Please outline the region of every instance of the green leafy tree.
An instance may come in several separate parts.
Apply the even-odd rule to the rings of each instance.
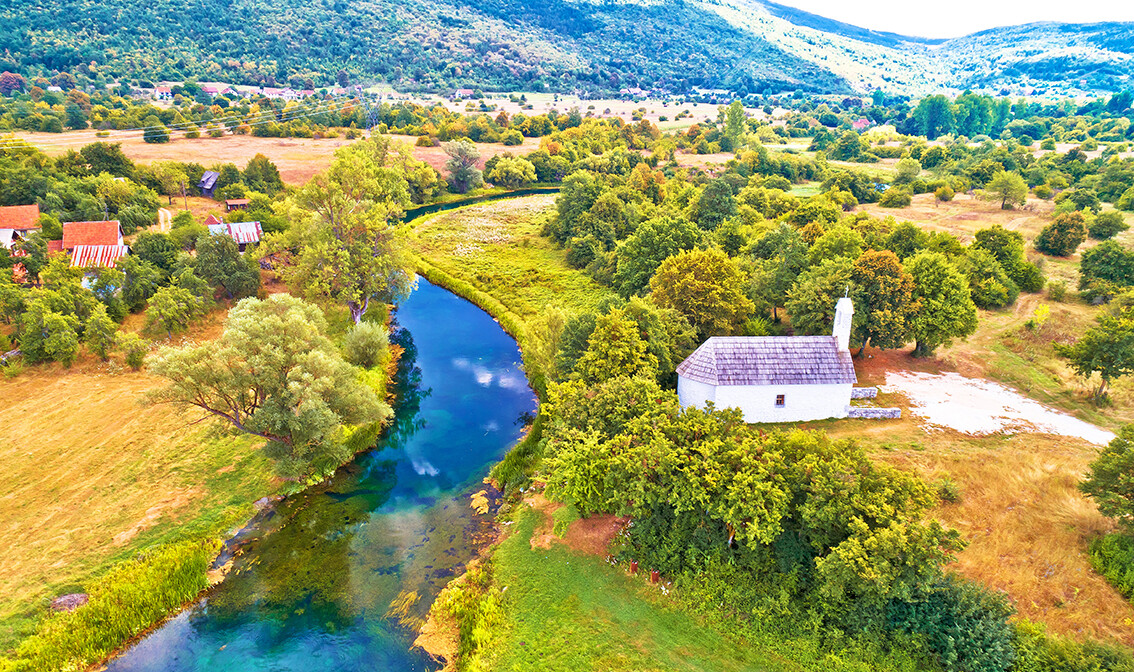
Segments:
[[[924,251],[911,258],[906,265],[906,269],[914,281],[913,299],[920,306],[910,320],[911,336],[917,341],[913,355],[923,357],[931,356],[937,347],[947,345],[955,338],[964,338],[975,332],[977,325],[977,312],[965,277],[941,253]]]
[[[670,257],[663,262],[650,282],[652,300],[657,306],[676,310],[704,337],[736,333],[754,309],[754,305],[745,294],[745,278],[735,262],[719,250],[693,250]]]
[[[1124,425],[1090,465],[1087,475],[1079,486],[1080,490],[1094,500],[1101,514],[1113,519],[1121,525],[1128,534],[1134,533],[1134,454],[1134,425]]]
[[[509,189],[515,189],[536,181],[536,175],[534,167],[531,162],[525,159],[516,157],[502,157],[496,164],[488,175],[488,179],[494,184]]]
[[[1002,209],[1011,209],[1016,206],[1025,204],[1028,191],[1027,183],[1018,173],[1003,171],[997,173],[986,185],[987,192],[996,200],[1000,200]]]
[[[207,344],[162,349],[150,366],[152,372],[169,380],[167,385],[149,396],[151,403],[170,403],[177,407],[197,409],[236,430],[266,439],[266,453],[275,460],[278,472],[285,478],[300,480],[310,476],[329,474],[351,456],[343,441],[343,426],[384,422],[393,414],[369,387],[359,382],[357,369],[348,364],[325,335],[326,324],[321,310],[295,297],[277,294],[266,300],[244,299],[230,311],[220,338]]]
[[[272,196],[283,190],[284,186],[277,166],[263,154],[257,153],[248,163],[242,174],[242,181],[251,190]]]
[[[142,124],[144,129],[143,134],[143,139],[145,143],[160,144],[168,143],[170,139],[170,134],[169,130],[156,115],[149,115],[143,119]]]
[[[848,226],[840,224],[833,227],[815,240],[810,249],[810,259],[812,264],[818,264],[825,260],[841,257],[856,259],[862,254],[865,242],[861,234]]]
[[[616,269],[613,280],[616,290],[624,297],[642,293],[649,289],[649,280],[664,260],[680,252],[693,249],[701,240],[701,233],[697,226],[685,219],[668,216],[663,216],[642,222],[630,236],[616,250]]]
[[[136,371],[143,367],[147,353],[149,352],[150,346],[149,342],[135,333],[124,333],[120,332],[116,340],[117,346],[124,354],[126,364]]]
[[[588,341],[588,348],[576,364],[576,370],[584,380],[590,383],[598,383],[614,377],[623,376],[635,377],[642,376],[653,378],[658,375],[658,360],[648,349],[639,332],[639,325],[633,320],[628,318],[622,309],[614,309],[606,314],[596,317],[594,329]]]
[[[145,306],[150,297],[154,295],[162,285],[163,275],[159,268],[135,255],[130,255],[118,261],[117,266],[124,274],[124,279],[121,292],[122,298],[128,310],[135,313],[141,311]]]
[[[345,359],[353,365],[368,369],[376,367],[382,363],[388,351],[388,334],[384,325],[363,321],[352,326],[343,339],[343,351]]]
[[[920,174],[922,167],[920,163],[917,159],[910,157],[905,157],[896,162],[895,171],[894,184],[903,185],[911,183]]]
[[[959,266],[969,280],[971,296],[975,304],[982,308],[1001,308],[1015,303],[1019,294],[1019,287],[1008,276],[1001,265],[990,252],[974,245],[968,249],[966,256]]]
[[[84,328],[84,340],[91,351],[103,361],[109,360],[109,354],[114,345],[117,334],[117,324],[108,314],[105,305],[100,304],[93,311]]]
[[[1092,248],[1085,250],[1082,254],[1080,266],[1080,289],[1086,288],[1091,280],[1100,279],[1123,286],[1129,286],[1134,285],[1134,251],[1129,251],[1116,241],[1107,240]]]
[[[1080,211],[1058,214],[1052,223],[1044,227],[1034,241],[1035,249],[1045,254],[1061,257],[1067,257],[1074,253],[1087,236],[1087,228],[1084,217]]]
[[[695,199],[690,208],[690,218],[698,224],[702,229],[713,230],[717,228],[722,221],[736,214],[736,204],[732,187],[724,179],[717,179],[708,183]]]
[[[81,322],[75,315],[58,312],[52,309],[51,301],[44,294],[28,303],[25,311],[21,318],[19,341],[21,353],[29,362],[57,361],[68,367],[75,361],[79,350],[80,341],[78,332]]]
[[[911,115],[916,122],[920,133],[930,140],[935,140],[940,136],[952,132],[955,120],[952,103],[946,96],[938,94],[925,97],[920,101]]]
[[[725,114],[724,135],[729,141],[730,147],[733,151],[739,149],[742,143],[747,124],[746,117],[743,105],[740,100],[734,100],[727,108]]]
[[[1119,315],[1103,314],[1097,320],[1097,324],[1086,331],[1080,339],[1071,345],[1054,344],[1056,353],[1067,360],[1072,369],[1081,376],[1089,377],[1097,373],[1101,381],[1093,395],[1097,401],[1107,397],[1110,382],[1117,378],[1134,372],[1134,315],[1129,310]]]
[[[167,196],[169,205],[173,203],[173,197],[182,194],[182,188],[188,186],[188,177],[181,163],[173,161],[155,161],[149,166],[159,187],[160,193]]]
[[[757,258],[763,260],[760,286],[754,288],[771,303],[774,320],[779,321],[776,307],[785,305],[790,291],[799,276],[809,266],[809,251],[798,230],[787,224],[782,224],[763,235],[752,247],[752,253]]]
[[[10,273],[0,272],[0,319],[6,324],[13,324],[24,311],[29,292],[15,283]]]
[[[347,307],[355,324],[360,322],[374,300],[395,303],[410,292],[415,283],[412,263],[405,250],[405,231],[395,225],[409,201],[407,184],[403,173],[395,166],[385,166],[386,147],[368,140],[340,151],[329,170],[314,177],[297,196],[298,207],[288,231],[270,241],[267,247],[287,260],[278,271],[293,290],[313,300],[334,302]]]
[[[152,329],[164,331],[170,339],[174,333],[180,333],[188,329],[191,323],[205,314],[204,301],[188,289],[175,285],[170,285],[161,288],[149,299],[147,313],[148,324]]]
[[[137,235],[134,243],[131,247],[132,254],[149,263],[162,271],[163,275],[167,275],[174,270],[180,248],[167,234],[145,231]]]
[[[240,299],[255,295],[260,287],[260,276],[257,268],[253,267],[249,260],[241,256],[237,243],[227,234],[220,235],[206,235],[199,238],[196,244],[197,258],[194,273],[214,287],[222,288],[229,299]]]
[[[855,290],[855,340],[862,344],[862,349],[869,345],[884,349],[901,347],[909,337],[911,320],[918,311],[919,306],[913,295],[914,282],[894,253],[887,251],[867,251],[855,261],[851,277]]]
[[[1126,224],[1120,212],[1112,211],[1097,215],[1089,225],[1088,232],[1090,237],[1097,240],[1106,240],[1111,238],[1120,233],[1129,229],[1129,225]]]
[[[450,157],[446,163],[446,169],[449,174],[449,183],[454,192],[463,194],[482,185],[483,181],[482,172],[477,166],[480,157],[475,145],[469,141],[445,142],[442,147],[446,154]]]
[[[848,257],[836,257],[824,261],[807,269],[799,278],[789,293],[785,308],[791,317],[793,332],[802,335],[829,335],[833,331],[836,302],[853,288],[852,277],[854,262]],[[859,318],[856,310],[855,318]]]

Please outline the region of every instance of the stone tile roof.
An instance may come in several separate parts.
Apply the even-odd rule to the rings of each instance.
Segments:
[[[677,368],[677,373],[684,378],[712,385],[757,385],[854,384],[857,380],[849,351],[840,351],[834,336],[803,336],[799,337],[714,337],[707,340]]]

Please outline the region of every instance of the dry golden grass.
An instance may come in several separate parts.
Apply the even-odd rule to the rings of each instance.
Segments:
[[[0,381],[0,404],[6,411],[0,419],[0,461],[7,473],[0,491],[0,548],[6,549],[0,580],[0,651],[8,646],[34,622],[48,600],[62,593],[80,590],[86,581],[113,563],[153,543],[193,531],[212,531],[247,519],[254,499],[273,492],[278,486],[271,476],[268,462],[248,438],[211,436],[202,426],[188,424],[196,416],[175,414],[170,407],[146,407],[139,402],[146,392],[162,383],[156,377],[85,357],[69,370],[53,364],[31,367],[14,379]],[[218,333],[223,311],[218,311],[191,336],[205,339]],[[132,331],[141,326],[141,316],[131,316],[124,328]]]

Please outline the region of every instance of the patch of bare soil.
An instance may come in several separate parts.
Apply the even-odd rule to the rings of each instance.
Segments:
[[[606,554],[614,538],[626,525],[630,521],[630,517],[620,517],[612,515],[599,515],[577,520],[570,523],[562,541],[571,549],[585,554],[600,555]]]

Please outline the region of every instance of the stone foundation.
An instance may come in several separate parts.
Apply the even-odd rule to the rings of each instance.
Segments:
[[[851,395],[851,399],[871,399],[876,398],[879,389],[875,387],[853,387]]]
[[[901,417],[901,408],[855,407],[848,408],[848,418],[857,419],[897,419]]]

